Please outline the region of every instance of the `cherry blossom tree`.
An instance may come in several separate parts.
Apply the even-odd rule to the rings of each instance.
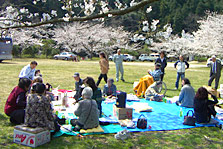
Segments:
[[[223,15],[222,15],[215,13],[207,13],[207,17],[197,22],[200,24],[198,31],[196,31],[191,34],[187,33],[183,30],[181,36],[176,35],[172,35],[168,38],[159,43],[153,43],[153,47],[159,51],[164,50],[173,55],[177,55],[181,54],[186,55],[210,56],[212,55],[223,56]]]
[[[194,38],[193,42],[191,44],[191,48],[194,48],[194,53],[201,55],[207,55],[205,56],[216,55],[223,56],[223,15],[215,13],[208,13],[207,19],[206,17],[205,19],[198,21],[199,25],[200,23],[199,30],[195,32],[193,32]]]
[[[159,0],[139,0],[137,1],[133,0],[128,3],[120,2],[119,0],[115,0],[112,2],[101,0],[85,0],[81,1],[71,0],[54,0],[62,4],[61,10],[65,12],[64,16],[60,17],[58,15],[56,9],[48,10],[39,14],[39,12],[33,12],[28,6],[37,7],[41,7],[42,3],[48,2],[50,0],[31,0],[29,1],[23,0],[19,3],[28,3],[24,7],[16,6],[7,6],[0,14],[0,29],[18,28],[29,27],[34,27],[43,25],[48,24],[52,24],[64,22],[84,21],[91,20],[96,20],[103,19],[107,17],[112,17],[129,13],[137,10],[141,8],[146,7],[150,4]],[[113,5],[114,7],[110,6]]]
[[[62,45],[62,47],[71,51],[79,52],[81,49],[85,49],[91,56],[93,52],[95,52],[104,51],[109,54],[112,53],[112,52],[115,47],[122,48],[134,48],[128,45],[129,36],[129,33],[123,30],[122,27],[115,28],[109,27],[107,27],[102,24],[98,24],[80,23],[76,22],[76,23],[71,24],[56,28],[54,31],[55,35],[53,39],[56,41],[58,45]]]

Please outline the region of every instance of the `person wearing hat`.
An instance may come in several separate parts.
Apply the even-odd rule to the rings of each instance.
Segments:
[[[160,63],[161,65],[161,70],[163,74],[161,74],[161,81],[163,81],[164,73],[165,73],[165,69],[167,65],[167,61],[165,56],[165,52],[163,51],[160,52],[160,57],[156,59],[155,63]]]
[[[79,131],[81,129],[87,129],[96,128],[99,124],[99,112],[98,107],[96,101],[92,99],[93,93],[93,91],[91,87],[85,87],[82,92],[82,94],[83,100],[82,100],[77,103],[78,105],[77,110],[73,113],[75,113],[75,115],[79,117],[78,120],[72,120],[71,123],[75,128],[74,129],[75,131]]]
[[[215,58],[217,57],[213,55],[212,58],[212,60],[210,72],[210,77],[208,82],[208,86],[211,86],[212,83],[215,78],[215,89],[217,90],[219,82],[219,80],[221,76],[221,70],[222,68],[221,61],[220,61]]]
[[[77,100],[81,97],[81,93],[82,89],[81,87],[83,83],[83,81],[80,77],[80,74],[77,72],[75,72],[73,76],[76,82],[75,83],[75,88],[76,94],[74,96],[75,100]]]
[[[148,70],[148,73],[152,76],[154,81],[159,81],[161,78],[161,76],[163,73],[160,68],[161,68],[161,64],[160,63],[156,63],[155,66],[155,70],[154,71]]]
[[[184,77],[185,79],[185,70],[189,68],[189,65],[187,61],[186,62],[181,54],[179,57],[179,60],[174,64],[174,68],[178,69],[177,70],[177,79],[175,83],[175,89],[179,90],[178,89],[179,85],[179,81],[181,77],[181,81]]]

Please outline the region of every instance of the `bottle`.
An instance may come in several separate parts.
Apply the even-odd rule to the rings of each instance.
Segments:
[[[180,117],[184,116],[183,115],[183,112],[181,107],[180,112]]]
[[[162,98],[164,103],[168,102],[167,101],[166,98],[162,97],[164,98]]]
[[[66,123],[68,126],[69,122],[69,119],[66,119],[65,121],[65,125]]]
[[[59,112],[57,111],[55,113],[58,117]]]

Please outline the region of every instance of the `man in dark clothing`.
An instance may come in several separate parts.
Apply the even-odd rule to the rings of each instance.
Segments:
[[[82,88],[81,87],[83,83],[83,81],[80,77],[79,73],[77,71],[76,74],[75,72],[73,76],[76,82],[75,83],[75,87],[76,95],[75,93],[74,97],[77,101],[81,96]]]
[[[161,69],[162,73],[160,77],[161,77],[161,81],[163,81],[164,73],[165,73],[165,69],[167,65],[167,61],[165,56],[165,52],[163,51],[160,52],[160,57],[156,59],[155,64],[158,63],[162,64],[161,65]]]
[[[219,80],[221,76],[221,68],[222,70],[221,62],[215,58],[217,57],[213,55],[212,58],[211,68],[210,71],[210,78],[208,82],[208,86],[211,86],[212,83],[215,78],[215,89],[217,90],[219,82]]]

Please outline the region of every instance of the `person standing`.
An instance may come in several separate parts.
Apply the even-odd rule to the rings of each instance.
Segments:
[[[210,78],[208,82],[208,86],[211,86],[213,80],[215,79],[215,89],[217,90],[219,82],[219,80],[221,76],[221,68],[222,70],[221,62],[215,58],[217,57],[213,55],[212,58],[212,60],[210,72]]]
[[[100,65],[101,73],[98,78],[98,80],[96,84],[98,86],[100,83],[102,78],[104,78],[104,80],[107,84],[107,78],[108,80],[107,75],[109,68],[109,62],[105,55],[105,53],[101,52],[99,55],[100,59],[99,63]]]
[[[165,52],[163,51],[160,52],[160,57],[156,59],[155,64],[158,63],[162,64],[161,65],[161,69],[162,73],[160,77],[161,77],[161,81],[163,81],[164,73],[165,73],[165,69],[167,65],[167,61],[165,56]]]
[[[177,79],[175,85],[175,89],[178,89],[179,85],[179,81],[181,77],[181,81],[184,77],[185,79],[185,70],[189,68],[189,65],[187,61],[184,61],[184,59],[182,55],[181,56],[180,54],[179,59],[174,65],[174,68],[178,69],[177,70]]]
[[[119,70],[121,74],[121,79],[124,83],[125,81],[123,75],[124,75],[123,64],[124,55],[121,54],[121,49],[119,49],[118,48],[117,53],[118,54],[114,55],[114,62],[116,65],[116,79],[117,83],[119,80]]]
[[[35,75],[35,69],[38,64],[36,61],[32,61],[31,63],[22,68],[22,69],[19,75],[19,79],[23,78],[27,78],[28,79],[33,80]]]

